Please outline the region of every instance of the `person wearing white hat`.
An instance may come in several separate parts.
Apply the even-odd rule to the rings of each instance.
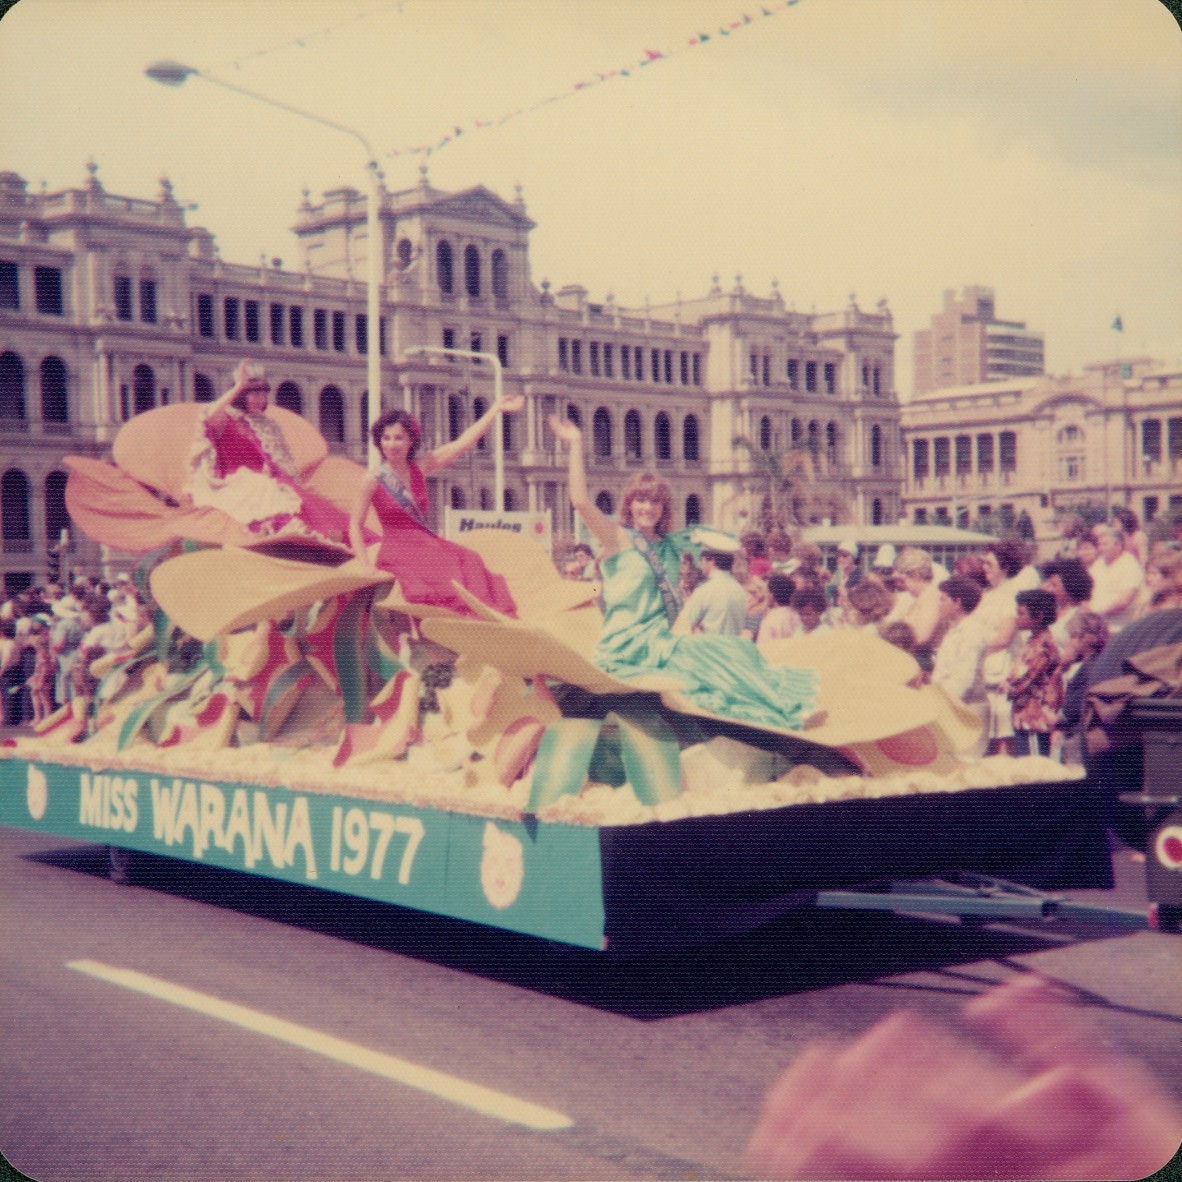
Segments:
[[[895,547],[889,543],[884,543],[879,547],[872,564],[875,570],[881,572],[893,571],[894,565],[897,555]]]
[[[697,530],[692,540],[701,545],[700,564],[705,579],[690,595],[673,626],[673,634],[710,633],[738,636],[742,633],[747,611],[746,592],[731,573],[735,555],[740,548],[740,543],[727,535],[713,531]]]
[[[859,546],[857,541],[848,538],[838,543],[836,548],[834,573],[824,588],[826,598],[831,607],[840,604],[842,589],[847,591],[859,581],[861,574],[858,564]]]

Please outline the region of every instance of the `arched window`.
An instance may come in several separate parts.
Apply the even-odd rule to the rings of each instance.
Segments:
[[[791,422],[790,428],[791,442],[793,446],[798,446],[802,440],[803,429],[801,420],[794,418]]]
[[[45,516],[47,537],[52,544],[59,539],[63,529],[71,528],[71,521],[66,502],[66,488],[68,473],[61,471],[54,471],[47,476],[45,484]]]
[[[511,512],[516,510],[516,496],[514,490],[510,488],[505,488],[503,492],[503,510]]]
[[[436,252],[436,264],[438,285],[441,293],[447,295],[454,294],[453,253],[451,245],[447,240],[440,240],[437,245]]]
[[[362,391],[359,407],[360,427],[360,436],[363,442],[363,447],[368,448],[369,444],[369,428],[370,424],[369,417],[369,403],[368,390]]]
[[[467,295],[472,298],[478,298],[481,294],[481,261],[478,249],[475,245],[470,244],[464,248],[464,268],[465,290]]]
[[[825,438],[827,459],[830,464],[835,465],[838,460],[838,428],[835,422],[831,421],[826,424]]]
[[[488,408],[488,404],[484,398],[476,397],[473,403],[473,421],[478,421],[486,412]],[[476,445],[476,449],[480,451],[487,450],[488,435],[480,437]]]
[[[493,296],[500,301],[507,301],[509,297],[508,267],[506,252],[502,249],[498,248],[493,251],[491,258],[491,277]]]
[[[881,498],[873,498],[871,509],[872,525],[883,525],[883,503]]]
[[[606,408],[600,407],[595,412],[593,418],[593,454],[598,457],[610,457],[612,453],[612,426],[610,414]]]
[[[814,420],[809,422],[807,432],[807,448],[814,457],[818,453],[820,444],[820,431],[818,421]]]
[[[24,368],[20,357],[11,351],[0,354],[0,419],[9,420],[24,420],[26,416],[24,392]]]
[[[683,425],[683,456],[686,461],[697,462],[700,458],[699,431],[699,423],[696,415],[691,414],[686,416]]]
[[[503,450],[510,453],[514,448],[515,444],[515,433],[514,428],[515,416],[507,414],[501,414],[501,426]]]
[[[69,422],[69,405],[66,368],[60,357],[49,356],[43,359],[40,369],[41,401],[41,415],[44,423],[65,424]]]
[[[461,510],[466,507],[466,499],[462,488],[457,485],[452,485],[450,492],[450,505],[452,509]]]
[[[759,429],[759,446],[761,451],[767,452],[771,451],[772,445],[772,428],[770,416],[764,416],[760,418]]]
[[[133,372],[133,390],[134,398],[132,414],[137,415],[154,408],[156,404],[156,392],[155,377],[153,369],[144,363],[136,366]]]
[[[462,399],[459,395],[453,394],[448,396],[447,406],[448,426],[448,441],[455,441],[464,430],[464,408]]]
[[[872,468],[881,468],[883,461],[883,440],[881,427],[876,424],[871,428],[870,451],[870,460]]]
[[[700,524],[701,520],[701,503],[698,494],[691,494],[686,498],[685,511],[686,526],[690,526]]]
[[[489,489],[485,487],[481,487],[479,491],[479,508],[482,510],[489,510],[494,508],[494,499],[492,494]]]
[[[578,407],[574,404],[568,404],[567,409],[566,416],[568,420],[578,426],[581,426],[581,414]]]
[[[199,403],[206,403],[214,401],[216,397],[215,389],[211,380],[204,374],[197,372],[194,376],[194,400]]]
[[[398,266],[402,269],[406,269],[410,264],[413,254],[413,247],[410,239],[403,237],[398,241],[396,249],[396,254]]]
[[[329,443],[345,443],[344,399],[341,390],[334,385],[330,384],[321,389],[318,401],[320,432]]]
[[[611,495],[606,491],[601,491],[596,497],[595,501],[596,505],[602,513],[608,516],[612,515],[613,511],[613,500]]]
[[[302,394],[298,385],[290,381],[285,381],[276,389],[275,404],[296,414],[303,414]]]
[[[0,512],[4,550],[11,552],[28,552],[31,541],[29,496],[30,492],[29,482],[24,472],[16,469],[9,469],[0,480]]]
[[[639,461],[642,457],[642,425],[640,415],[634,408],[626,413],[624,423],[624,442],[626,459],[635,461]]]
[[[672,460],[671,424],[668,414],[662,411],[657,414],[654,423],[654,448],[657,461]]]

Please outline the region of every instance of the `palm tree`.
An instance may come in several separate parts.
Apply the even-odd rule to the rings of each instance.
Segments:
[[[732,438],[732,448],[746,452],[751,465],[751,474],[763,488],[763,530],[801,525],[814,491],[811,487],[816,482],[816,469],[811,449],[805,444],[781,450],[763,450],[743,435]]]

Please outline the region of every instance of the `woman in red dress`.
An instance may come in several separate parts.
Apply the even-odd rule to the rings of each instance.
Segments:
[[[427,524],[429,505],[426,478],[472,450],[501,414],[518,411],[525,401],[521,396],[501,396],[484,415],[459,436],[416,461],[420,438],[420,426],[408,412],[396,410],[385,413],[372,425],[372,437],[382,457],[380,471],[367,475],[360,488],[350,523],[349,538],[356,558],[396,577],[406,602],[446,607],[466,616],[473,612],[453,587],[453,580],[494,609],[508,615],[515,615],[515,604],[503,577],[488,570],[477,553],[438,536]],[[371,559],[361,527],[371,505],[383,528],[377,556]]]
[[[201,422],[202,432],[190,461],[190,474],[187,487],[194,505],[218,508],[262,538],[297,536],[312,537],[341,544],[348,543],[349,514],[324,497],[304,487],[281,427],[265,414],[270,388],[262,366],[243,360],[236,369],[234,385],[205,409]]]

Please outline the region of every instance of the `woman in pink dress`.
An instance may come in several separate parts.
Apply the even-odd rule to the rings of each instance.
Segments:
[[[245,526],[261,540],[277,537],[310,537],[345,545],[348,537],[349,514],[324,497],[304,487],[280,425],[266,415],[270,387],[262,367],[245,360],[236,368],[234,385],[203,411],[201,433],[191,459],[187,488],[194,505],[217,508]]]
[[[515,605],[504,578],[489,571],[477,553],[439,536],[426,524],[429,508],[426,478],[472,450],[502,413],[518,411],[525,401],[521,396],[503,396],[478,420],[454,440],[416,460],[420,439],[420,426],[410,414],[399,409],[385,413],[373,424],[371,435],[383,459],[378,473],[369,473],[361,485],[350,522],[350,540],[356,558],[396,577],[406,602],[444,607],[464,615],[474,614],[452,585],[454,580],[486,604],[507,615],[515,615]],[[371,504],[382,526],[381,544],[376,556],[371,559],[361,527]]]

